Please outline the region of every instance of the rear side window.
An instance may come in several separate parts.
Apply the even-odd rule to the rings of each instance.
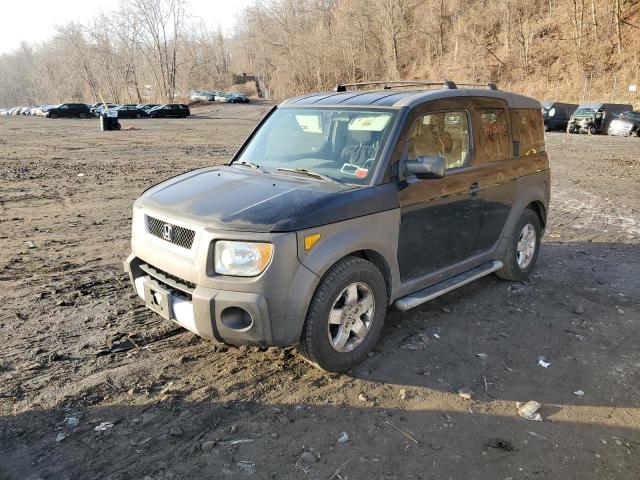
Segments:
[[[466,111],[448,111],[428,114],[417,118],[410,135],[409,142],[408,157],[413,160],[420,156],[442,156],[445,160],[447,170],[464,166],[469,152],[469,121]]]
[[[519,156],[534,155],[545,151],[544,134],[544,125],[541,113],[538,109],[512,109],[512,127],[514,140],[519,142]]]
[[[479,118],[479,148],[488,162],[492,162],[504,160],[508,158],[510,151],[510,146],[508,130],[507,118],[505,110],[500,108],[483,108],[478,110]]]

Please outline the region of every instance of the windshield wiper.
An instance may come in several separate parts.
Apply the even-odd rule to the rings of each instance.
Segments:
[[[263,172],[260,167],[256,164],[252,162],[244,160],[240,160],[240,161],[233,162],[232,166],[233,165],[244,165],[258,171]]]
[[[312,177],[320,179],[329,182],[334,182],[335,184],[336,180],[330,177],[312,170],[301,168],[292,168],[280,167],[276,169],[279,171],[290,172],[303,174]]]

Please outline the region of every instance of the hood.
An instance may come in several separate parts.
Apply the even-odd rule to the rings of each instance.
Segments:
[[[289,232],[341,221],[398,207],[397,188],[395,184],[358,187],[341,183],[326,182],[295,175],[269,174],[243,167],[222,166],[192,171],[159,184],[149,189],[136,201],[135,206],[173,218],[218,230],[257,232]]]

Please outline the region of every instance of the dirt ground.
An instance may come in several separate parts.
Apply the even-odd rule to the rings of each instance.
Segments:
[[[0,479],[143,479],[147,480],[240,478],[279,479],[640,479],[640,139],[549,134],[553,189],[550,219],[538,265],[530,281],[514,284],[489,276],[405,314],[391,310],[379,344],[368,360],[348,375],[330,375],[310,367],[293,349],[229,347],[205,341],[147,311],[130,286],[120,264],[129,252],[131,203],[146,187],[186,170],[227,161],[269,105],[225,105],[197,110],[191,119],[122,121],[137,130],[99,133],[97,120],[76,120],[0,117],[0,282],[4,307],[0,316]],[[540,401],[542,423],[517,417],[517,402]],[[461,388],[471,390],[471,400],[457,394]],[[547,369],[538,364],[539,357],[550,363]]]

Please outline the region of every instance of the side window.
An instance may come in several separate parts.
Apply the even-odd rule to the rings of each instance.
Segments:
[[[543,119],[539,110],[535,109],[512,109],[512,127],[514,140],[519,141],[519,156],[533,155],[545,151]]]
[[[69,107],[69,105],[65,104],[64,104],[60,106],[60,109],[68,109]]]
[[[413,125],[409,139],[408,155],[410,159],[415,159],[420,156],[441,156],[445,159],[447,170],[463,166],[467,159],[469,151],[469,121],[466,111],[450,111],[433,113],[418,117]]]
[[[504,160],[508,157],[510,150],[506,113],[504,109],[498,108],[482,108],[478,110],[480,126],[479,131],[479,147],[487,161],[492,162]]]

